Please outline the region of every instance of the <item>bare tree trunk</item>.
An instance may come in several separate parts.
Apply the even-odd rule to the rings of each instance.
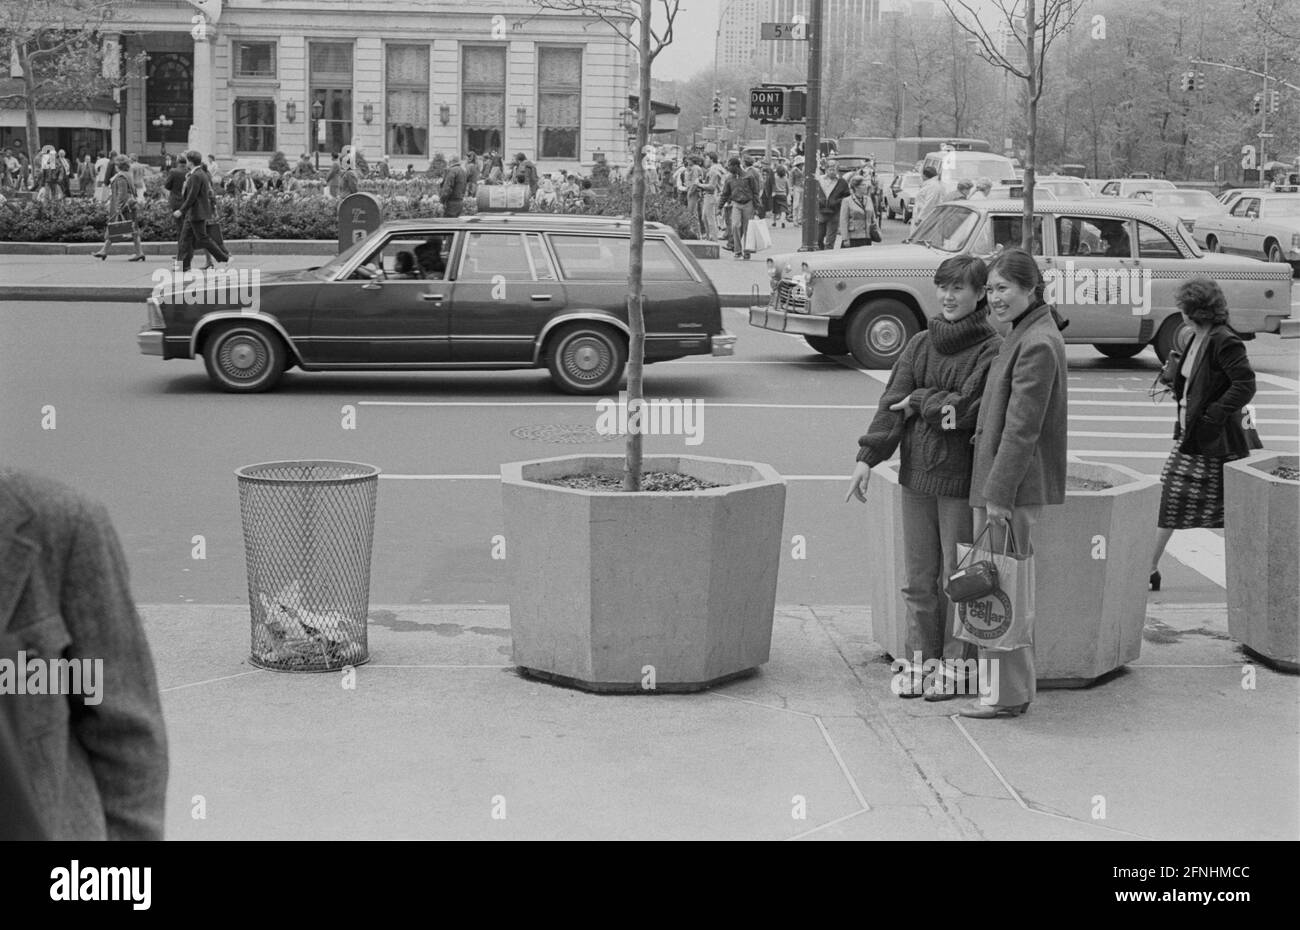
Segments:
[[[1022,248],[1032,254],[1036,152],[1038,88],[1040,75],[1038,74],[1034,39],[1036,27],[1035,0],[1028,0],[1026,14],[1026,43],[1028,80],[1027,109],[1027,146],[1024,185],[1024,209],[1022,227]]]
[[[39,129],[35,104],[36,85],[25,43],[19,42],[14,44],[17,49],[19,65],[22,72],[27,138],[27,150],[32,180],[37,177],[38,167],[37,155],[40,150],[39,139]]]
[[[624,491],[641,491],[642,463],[642,441],[640,408],[643,401],[643,372],[645,337],[643,306],[643,264],[645,208],[647,184],[643,162],[644,150],[648,142],[651,104],[651,0],[640,0],[638,81],[639,85],[639,99],[636,135],[637,140],[632,169],[633,191],[627,305],[630,334],[627,373],[629,423],[638,425],[635,429],[629,428],[626,444]]]

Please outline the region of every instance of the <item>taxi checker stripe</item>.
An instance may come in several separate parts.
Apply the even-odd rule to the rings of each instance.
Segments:
[[[1281,281],[1289,282],[1291,275],[1285,272],[1274,272],[1268,269],[1232,271],[1222,271],[1210,269],[1160,270],[1143,266],[1105,269],[1125,273],[1137,271],[1154,279],[1180,279],[1194,276],[1198,273],[1220,280]],[[934,271],[923,268],[919,269],[866,269],[857,268],[853,269],[836,269],[812,270],[813,279],[867,277],[896,278],[918,277],[923,278],[932,278]],[[1075,268],[1076,275],[1086,269]]]

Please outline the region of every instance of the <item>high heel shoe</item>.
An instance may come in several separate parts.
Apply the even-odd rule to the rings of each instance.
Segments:
[[[1028,703],[1016,706],[996,706],[976,703],[958,711],[960,716],[971,718],[982,719],[1005,717],[1014,717],[1024,714],[1029,707]]]
[[[131,262],[145,261],[147,256],[143,254],[127,259]]]
[[[101,260],[105,260],[108,256],[106,254],[98,252],[94,252],[89,254],[90,255]]]
[[[1149,590],[1154,591],[1161,591],[1161,575],[1158,570],[1151,573],[1149,579]]]

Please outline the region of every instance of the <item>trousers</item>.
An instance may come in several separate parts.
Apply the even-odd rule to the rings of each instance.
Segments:
[[[1032,702],[1036,694],[1036,676],[1031,632],[1031,645],[1014,650],[1002,651],[979,649],[978,658],[982,661],[996,662],[999,667],[998,695],[980,699],[981,704],[1002,707],[1013,707]],[[1010,524],[1015,539],[1017,557],[1024,558],[1033,554],[1032,529],[1041,514],[1041,504],[1013,508]],[[990,528],[987,544],[991,550],[1000,552],[1005,544],[1005,531],[997,525]],[[973,535],[978,537],[988,523],[987,509],[974,507],[973,522]]]
[[[959,543],[969,543],[973,540],[971,510],[967,498],[939,496],[920,492],[904,486],[900,490],[906,583],[902,591],[907,608],[907,625],[905,638],[906,660],[912,663],[918,653],[922,659],[975,659],[975,646],[953,637],[952,609],[943,588],[947,578],[956,569]]]

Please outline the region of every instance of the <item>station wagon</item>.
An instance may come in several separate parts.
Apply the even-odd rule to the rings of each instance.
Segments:
[[[1247,340],[1259,332],[1277,333],[1290,312],[1290,266],[1202,252],[1178,220],[1133,200],[1092,199],[1084,201],[1050,201],[1034,204],[1033,249],[1048,285],[1046,298],[1070,324],[1062,333],[1067,343],[1088,343],[1109,357],[1131,358],[1150,343],[1162,360],[1186,334],[1173,297],[1179,284],[1196,275],[1218,280],[1228,300],[1231,326]],[[767,304],[750,308],[749,319],[752,326],[802,335],[813,349],[828,355],[850,354],[866,368],[890,369],[909,339],[940,311],[932,276],[943,259],[965,251],[989,259],[1002,249],[1021,245],[1022,200],[947,201],[925,220],[911,238],[902,244],[774,256],[767,264],[772,287]]]
[[[575,394],[600,394],[618,387],[628,355],[627,277],[630,242],[630,221],[613,218],[480,214],[467,218],[390,221],[319,268],[261,274],[255,302],[249,307],[221,292],[212,300],[192,300],[177,287],[148,299],[148,324],[136,339],[142,353],[167,359],[203,358],[212,383],[222,391],[251,392],[271,389],[286,369],[391,371],[546,368],[558,389]],[[668,226],[646,223],[644,257],[645,362],[651,363],[699,354],[732,355],[735,337],[723,329],[719,296],[697,261]]]

